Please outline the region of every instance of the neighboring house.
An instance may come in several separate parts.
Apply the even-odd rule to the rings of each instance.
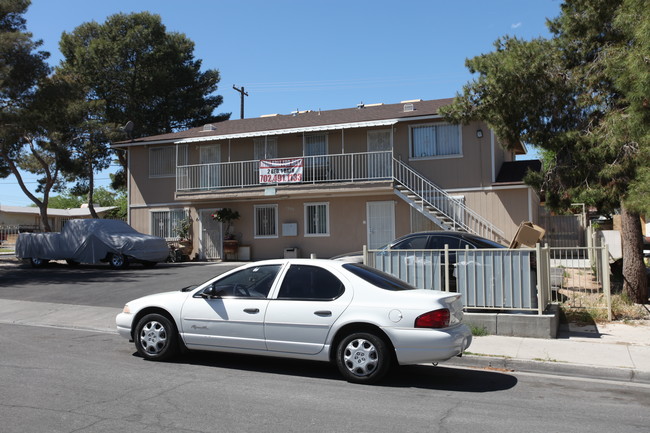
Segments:
[[[485,123],[475,122],[465,125],[453,125],[445,122],[438,113],[440,107],[450,103],[451,99],[426,101],[418,100],[392,104],[360,105],[356,108],[326,111],[297,111],[289,115],[273,115],[224,122],[172,133],[117,143],[113,147],[128,151],[129,222],[136,230],[164,237],[174,237],[174,226],[189,215],[193,222],[193,255],[200,259],[223,259],[223,226],[212,219],[212,214],[219,208],[231,208],[242,216],[232,224],[240,245],[250,246],[251,259],[277,258],[287,254],[308,257],[312,254],[324,258],[351,251],[382,246],[397,237],[414,231],[438,228],[466,230],[507,244],[522,221],[537,221],[539,200],[535,193],[521,181],[526,168],[539,166],[539,161],[515,161],[515,154],[525,154],[523,146],[513,152],[503,150]]]
[[[0,205],[0,226],[17,226],[26,231],[39,230],[41,226],[41,219],[39,207],[25,207]],[[70,209],[48,209],[48,217],[51,229],[54,231],[60,231],[65,221],[70,219],[85,218],[91,218],[90,211],[87,207]],[[107,212],[116,207],[95,207],[96,212],[100,218]]]

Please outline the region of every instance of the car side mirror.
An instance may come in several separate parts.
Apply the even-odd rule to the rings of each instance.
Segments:
[[[200,295],[204,298],[216,298],[220,297],[223,293],[223,291],[222,290],[218,290],[214,283],[208,287],[203,290]]]

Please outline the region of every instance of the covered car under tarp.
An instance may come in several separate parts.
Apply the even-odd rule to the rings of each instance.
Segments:
[[[96,263],[109,260],[116,267],[120,267],[120,262],[136,261],[148,264],[165,261],[170,253],[166,240],[160,237],[140,233],[123,221],[103,219],[76,219],[67,221],[60,233],[24,233],[19,235],[16,245],[16,257],[24,259],[53,260],[66,260],[72,263]],[[119,259],[113,262],[112,257]]]

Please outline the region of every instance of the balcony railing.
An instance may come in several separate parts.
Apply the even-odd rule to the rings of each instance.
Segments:
[[[337,182],[351,182],[375,180],[386,180],[392,178],[392,151],[372,152],[307,156],[292,159],[302,159],[302,174],[297,182],[295,176],[292,182],[260,182],[260,161],[256,160],[177,166],[176,187],[177,192],[188,192],[213,190],[283,184]]]
[[[320,155],[269,160],[268,166],[275,169],[262,168],[259,160],[177,166],[176,191],[183,193],[217,191],[226,189],[295,184],[319,184],[331,182],[354,182],[380,180],[390,180],[406,189],[415,196],[414,203],[419,203],[422,212],[431,215],[440,215],[450,222],[441,222],[441,228],[467,231],[498,241],[503,237],[502,232],[489,222],[402,162],[394,158],[391,151]]]

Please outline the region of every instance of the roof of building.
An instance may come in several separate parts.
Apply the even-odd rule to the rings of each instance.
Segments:
[[[297,110],[288,115],[274,114],[266,115],[256,118],[234,119],[176,132],[144,137],[113,143],[113,147],[122,148],[155,144],[188,143],[257,137],[359,128],[390,126],[399,122],[439,117],[440,108],[453,103],[453,98],[432,100],[408,100],[393,104],[360,104],[355,108],[350,108],[321,111],[307,110],[303,111]],[[518,143],[515,149],[516,154],[526,154],[524,144]]]
[[[59,209],[48,208],[48,216],[71,217],[85,217],[90,216],[90,210],[86,207],[83,208]],[[30,207],[0,205],[0,212],[18,214],[33,214],[37,215],[40,214],[40,209],[34,206]],[[94,207],[96,213],[100,214],[116,208],[112,207]]]
[[[426,101],[419,100],[403,101],[398,104],[361,104],[356,108],[352,108],[322,111],[301,111],[297,110],[291,114],[285,115],[269,115],[256,118],[229,120],[173,133],[137,138],[133,140],[114,143],[114,147],[126,147],[141,144],[201,141],[283,134],[301,132],[387,125],[394,124],[401,120],[438,115],[440,107],[450,104],[454,99],[441,99]]]
[[[542,167],[540,160],[519,160],[517,161],[504,162],[496,178],[495,183],[521,183],[523,180],[528,170],[536,171],[540,171]]]

